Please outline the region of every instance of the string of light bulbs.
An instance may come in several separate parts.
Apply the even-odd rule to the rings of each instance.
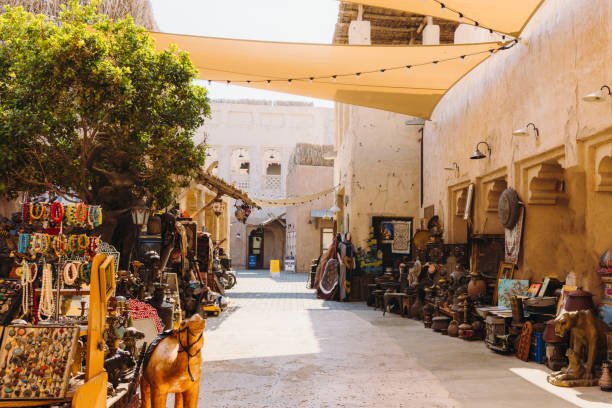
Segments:
[[[496,33],[494,29],[487,26],[482,25],[475,19],[469,17],[465,15],[460,11],[446,5],[443,1],[439,0],[426,0],[428,1],[432,1],[440,5],[441,9],[457,14],[457,20],[461,23],[467,24],[482,28],[488,30],[490,34]],[[516,40],[513,36],[501,33],[500,33],[502,40],[509,38]]]
[[[303,81],[313,82],[323,80],[330,80],[335,83],[339,78],[355,77],[358,78],[364,75],[373,74],[377,73],[382,74],[389,71],[406,70],[429,65],[435,65],[449,61],[460,60],[464,60],[468,57],[490,53],[492,56],[495,52],[509,49],[518,43],[518,39],[514,39],[510,43],[483,51],[464,54],[454,57],[438,59],[421,63],[410,64],[398,66],[388,67],[372,70],[368,70],[346,73],[312,76],[306,76],[291,78],[250,79],[240,80],[218,79],[203,79],[209,83],[218,82],[229,84],[268,84],[283,82],[290,84],[296,81]],[[252,75],[246,73],[231,71],[214,70],[216,71],[240,75]]]
[[[440,0],[421,0],[424,1],[431,1],[438,4],[440,8],[448,12],[453,13],[457,15],[457,19],[460,23],[467,24],[484,29],[488,30],[490,34],[496,33],[500,35],[502,40],[511,39],[515,39],[515,37],[511,35],[497,32],[497,31],[490,27],[483,25],[477,20],[466,15],[461,11],[448,6],[444,1]],[[338,0],[341,2],[344,0]]]

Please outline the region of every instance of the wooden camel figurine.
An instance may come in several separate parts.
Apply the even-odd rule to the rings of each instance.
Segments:
[[[167,394],[175,393],[175,408],[196,408],[199,394],[202,361],[201,352],[204,342],[205,321],[200,315],[196,314],[180,323],[179,329],[168,332],[158,342],[154,341],[148,351],[149,355],[145,357],[141,386],[142,402],[142,408],[166,408]]]

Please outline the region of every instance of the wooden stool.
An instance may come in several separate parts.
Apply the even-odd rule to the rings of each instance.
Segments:
[[[403,299],[408,296],[404,293],[396,292],[386,292],[384,295],[384,301],[383,316],[390,306],[391,301],[395,300],[400,310],[399,313],[402,317],[404,316]]]
[[[375,310],[379,308],[382,309],[384,306],[384,298],[385,290],[379,289],[377,289],[373,291],[374,299],[374,306]]]
[[[374,291],[378,289],[380,289],[379,288],[378,284],[368,284],[367,286],[368,294],[366,298],[366,304],[369,306],[374,306],[375,304],[375,300]]]

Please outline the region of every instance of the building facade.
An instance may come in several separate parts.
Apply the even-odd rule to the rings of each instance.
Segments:
[[[211,102],[211,117],[196,135],[196,142],[204,142],[208,145],[207,162],[214,174],[248,193],[254,199],[281,199],[287,196],[287,178],[289,158],[297,143],[330,144],[333,137],[333,109],[317,107],[307,103],[296,102],[245,100],[218,100]],[[245,268],[248,264],[248,256],[257,252],[257,267],[268,268],[270,259],[281,259],[285,256],[286,238],[285,207],[273,207],[254,211],[244,225],[231,216],[229,239],[233,263],[236,268]],[[230,213],[233,214],[234,202],[230,202]]]

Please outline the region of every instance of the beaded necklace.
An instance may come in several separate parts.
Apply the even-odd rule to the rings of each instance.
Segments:
[[[38,317],[39,321],[47,321],[51,319],[55,311],[55,300],[53,294],[53,286],[52,265],[50,264],[44,263],[42,269],[42,282],[40,300],[38,310]],[[42,315],[48,316],[43,319]]]

